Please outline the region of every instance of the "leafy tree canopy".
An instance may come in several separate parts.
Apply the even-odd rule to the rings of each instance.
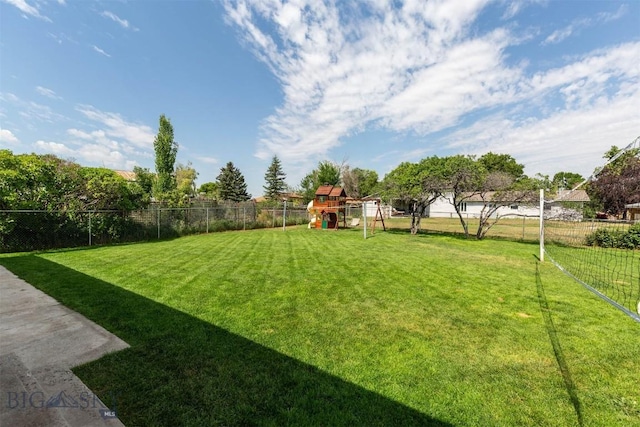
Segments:
[[[185,165],[179,163],[176,167],[176,174],[175,172],[176,179],[177,189],[179,196],[189,198],[195,196],[196,192],[196,186],[195,182],[197,178],[198,174],[192,165],[190,161]]]
[[[144,168],[136,166],[132,169],[136,176],[136,181],[140,187],[143,193],[147,194],[150,196],[152,195],[153,187],[155,182],[156,176],[154,173],[150,172],[148,168]]]
[[[572,189],[576,186],[584,181],[584,178],[580,174],[569,172],[557,172],[553,177],[552,184],[553,188],[557,190],[562,189]]]
[[[357,168],[352,169],[348,166],[345,166],[342,173],[342,180],[345,191],[348,196],[356,198],[362,198],[374,194],[378,185],[378,173],[372,170]]]
[[[502,172],[510,175],[515,179],[523,177],[524,167],[522,164],[518,164],[516,160],[509,154],[497,154],[490,152],[483,155],[478,159],[479,163],[483,166],[487,173],[498,172]]]
[[[83,167],[74,162],[61,159],[53,155],[38,155],[34,154],[14,155],[10,150],[0,150],[0,209],[25,209],[74,211],[83,210],[106,209],[129,210],[138,209],[146,204],[139,186],[126,181],[112,170],[104,168]]]
[[[312,200],[315,196],[315,193],[319,186],[326,184],[331,185],[338,185],[341,180],[341,167],[333,162],[327,161],[320,161],[318,167],[304,177],[300,184],[301,189],[305,202]]]
[[[626,152],[603,168],[597,175],[595,180],[591,182],[588,188],[591,197],[595,199],[600,208],[605,212],[612,215],[619,215],[624,213],[626,204],[636,203],[640,202],[640,150],[633,149]],[[613,146],[604,156],[610,160],[621,151],[617,147]]]
[[[217,182],[206,182],[208,183],[204,183],[199,187],[198,192],[200,193],[204,193],[207,197],[215,199],[219,199],[219,186]]]

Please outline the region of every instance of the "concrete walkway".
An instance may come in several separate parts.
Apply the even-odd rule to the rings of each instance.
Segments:
[[[128,348],[128,344],[98,325],[62,305],[52,298],[27,283],[0,266],[0,426],[119,426],[123,425],[114,415],[112,402],[102,403],[69,369],[97,359],[108,353]]]

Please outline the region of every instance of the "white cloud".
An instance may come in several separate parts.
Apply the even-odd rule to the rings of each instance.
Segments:
[[[61,99],[61,97],[56,94],[53,90],[40,86],[36,86],[35,90],[41,95],[52,99]]]
[[[103,112],[90,105],[79,105],[76,109],[86,117],[107,127],[103,131],[105,136],[118,139],[123,139],[128,142],[137,147],[145,149],[151,149],[155,135],[150,127],[142,124],[129,122],[125,120],[122,116],[116,113],[107,112]],[[85,133],[87,137],[93,138],[97,135],[93,132],[90,134]],[[67,132],[83,132],[76,129],[71,129]]]
[[[242,30],[244,40],[271,69],[281,82],[284,93],[284,105],[263,122],[263,136],[257,155],[265,159],[275,152],[285,160],[296,161],[325,156],[327,152],[341,143],[341,138],[361,130],[369,124],[378,122],[398,129],[414,123],[413,119],[400,123],[401,111],[387,103],[398,95],[396,104],[404,111],[405,107],[415,107],[415,102],[410,105],[400,105],[403,91],[408,98],[416,87],[427,88],[417,80],[426,79],[430,68],[441,62],[456,41],[466,35],[466,27],[485,5],[483,1],[452,2],[442,1],[431,2],[407,1],[400,10],[395,10],[385,3],[367,3],[371,17],[361,19],[356,23],[349,23],[335,6],[318,0],[297,3],[297,10],[290,4],[284,6],[251,1],[225,2],[228,20]],[[258,17],[270,20],[277,29],[277,39],[257,27]],[[500,51],[494,48],[487,59],[478,58],[478,63],[494,62]],[[436,122],[449,123],[452,119],[444,116],[424,128],[441,126]],[[495,71],[495,67],[490,67],[486,72]]]
[[[38,140],[35,144],[36,147],[44,151],[52,153],[60,157],[72,157],[76,152],[68,147],[64,144],[50,141]]]
[[[105,10],[106,11],[101,12],[100,15],[113,21],[117,23],[121,26],[126,29],[130,29],[134,31],[138,31],[138,29],[130,24],[128,20],[120,18],[120,17],[113,13]]]
[[[92,46],[92,47],[94,51],[100,53],[100,54],[110,58],[111,56],[111,55],[107,53],[103,50],[95,45]]]
[[[19,140],[10,130],[6,129],[0,129],[0,142],[10,144],[19,144],[20,142]]]
[[[64,33],[55,34],[48,31],[47,36],[52,39],[59,44],[62,44],[64,40],[65,41],[75,44],[80,44],[76,40],[69,36]]]
[[[198,157],[198,160],[208,164],[216,164],[219,162],[218,159],[211,157]]]
[[[621,4],[617,11],[612,13],[608,12],[599,13],[597,17],[600,21],[604,22],[608,22],[616,20],[621,18],[628,13],[629,9],[628,4]]]
[[[562,57],[564,65],[549,70],[537,62],[538,71],[531,73],[528,61],[509,66],[507,51],[531,40],[513,36],[512,27],[497,27],[481,33],[473,25],[487,2],[406,1],[398,8],[387,1],[341,4],[341,10],[332,2],[321,0],[303,0],[288,3],[240,0],[224,2],[227,21],[238,28],[243,42],[269,67],[280,83],[284,97],[282,105],[263,121],[257,156],[267,160],[274,152],[289,165],[309,164],[326,157],[347,138],[365,130],[379,129],[424,136],[426,147],[412,148],[416,156],[438,147],[453,147],[469,152],[491,149],[525,156],[528,163],[533,165],[557,147],[559,137],[565,138],[572,127],[575,137],[570,140],[593,141],[585,151],[592,157],[597,150],[595,135],[624,141],[635,136],[627,135],[632,123],[639,124],[637,87],[640,83],[640,43],[633,42],[592,51],[579,57]],[[559,41],[577,31],[622,15],[626,10],[619,10],[613,15],[600,15],[573,21],[572,25],[548,37],[549,43]],[[557,128],[557,134],[548,129],[540,143],[532,145],[507,144],[522,130],[533,134],[536,125]],[[504,15],[505,19],[520,12],[521,6],[513,7],[508,3]],[[608,125],[595,117],[607,117]]]
[[[101,130],[97,130],[89,133],[73,128],[67,130],[67,133],[71,136],[82,140],[89,141],[93,141],[101,145],[114,149],[120,148],[120,144],[116,141],[108,137],[105,131]]]
[[[19,115],[30,121],[37,120],[50,123],[57,121],[62,121],[67,119],[66,117],[54,111],[48,106],[31,101],[24,100],[11,93],[4,93],[0,95],[0,99],[13,105],[13,108],[17,111]]]
[[[129,170],[136,164],[133,160],[128,160],[120,151],[98,144],[84,144],[76,148],[69,147],[67,144],[50,141],[39,140],[34,144],[39,150],[57,155],[64,158],[73,158],[80,161],[115,169],[124,169]]]
[[[1,0],[6,3],[14,6],[26,15],[30,16],[47,21],[48,22],[52,22],[49,18],[41,14],[37,6],[33,6],[25,0]]]
[[[610,22],[621,18],[628,12],[628,5],[621,5],[616,12],[611,13],[607,12],[598,13],[594,18],[581,18],[573,21],[565,27],[554,31],[542,42],[543,45],[550,44],[557,44],[583,30],[598,24]]]

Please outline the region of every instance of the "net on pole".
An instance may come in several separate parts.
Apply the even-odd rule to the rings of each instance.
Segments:
[[[640,322],[640,223],[634,215],[627,214],[625,220],[583,220],[581,215],[567,215],[571,210],[556,210],[556,216],[545,206],[544,225],[544,252],[557,266],[604,300],[621,310],[635,320]],[[591,176],[566,194],[562,195],[562,200],[570,200],[579,190],[582,185],[598,178],[598,174],[627,152],[637,157],[640,146],[640,136],[621,150]],[[557,204],[559,198],[545,205]],[[632,182],[640,182],[632,178]]]
[[[548,258],[564,271],[597,295],[640,322],[640,223],[634,224],[630,222],[612,221],[579,221],[545,220],[545,252]]]

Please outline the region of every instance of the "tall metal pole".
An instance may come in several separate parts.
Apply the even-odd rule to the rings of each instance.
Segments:
[[[363,229],[364,233],[364,239],[367,239],[367,205],[365,201],[363,204],[363,212],[364,222],[363,220],[364,225]]]
[[[89,246],[93,245],[92,244],[92,240],[91,225],[91,212],[89,212],[89,218],[88,222],[89,230]]]
[[[283,202],[284,206],[283,211],[283,231],[287,230],[286,229],[286,216],[287,202],[286,197]]]
[[[544,189],[540,189],[539,213],[540,217],[540,230],[539,234],[540,248],[540,261],[543,262],[544,260]]]

